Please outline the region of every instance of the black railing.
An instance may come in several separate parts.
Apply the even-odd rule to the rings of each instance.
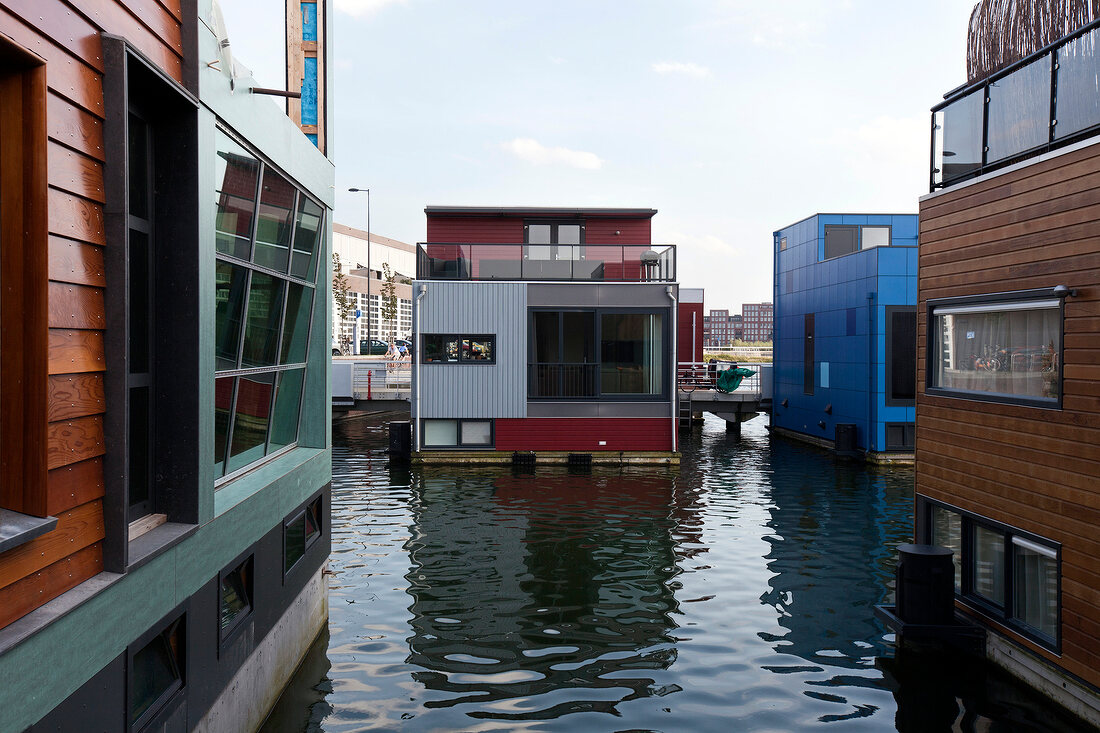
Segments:
[[[599,365],[594,363],[567,364],[563,363],[530,363],[529,368],[529,398],[593,398],[599,395],[598,387]]]
[[[418,243],[417,254],[417,278],[423,280],[532,280],[557,281],[666,282],[674,282],[676,278],[676,253],[674,245],[613,245],[591,244],[568,245],[550,244],[433,243]]]
[[[1100,133],[1100,21],[1096,21],[976,84],[952,92],[945,101],[932,109],[932,143],[929,190],[935,190]]]

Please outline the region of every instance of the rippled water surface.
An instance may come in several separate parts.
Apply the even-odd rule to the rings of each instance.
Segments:
[[[871,614],[873,605],[887,601],[893,573],[892,547],[911,538],[912,469],[876,469],[840,461],[812,448],[769,437],[760,418],[746,424],[741,439],[726,434],[723,422],[711,420],[685,440],[682,468],[578,472],[541,467],[529,475],[509,469],[441,468],[414,470],[390,467],[384,453],[385,426],[357,420],[334,428],[332,548],[329,637],[321,639],[273,717],[267,730],[355,731],[370,730],[702,731],[895,730],[1064,730],[1046,711],[1034,709],[1006,680],[994,679],[999,695],[990,696],[988,676],[894,661],[891,638]]]

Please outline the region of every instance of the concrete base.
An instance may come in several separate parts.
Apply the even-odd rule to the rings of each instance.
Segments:
[[[509,451],[421,451],[412,453],[411,461],[415,465],[448,465],[459,464],[510,465],[513,461],[513,453]],[[680,465],[680,452],[606,451],[590,451],[592,465]],[[583,453],[583,451],[536,451],[536,465],[566,465],[570,454]]]
[[[987,636],[986,650],[989,659],[1052,701],[1093,726],[1100,730],[1100,692],[1070,675],[1058,669],[1045,660],[992,631]]]
[[[238,733],[258,730],[277,701],[315,639],[328,620],[327,582],[321,568],[307,584],[276,625],[245,662],[194,730],[201,733]]]

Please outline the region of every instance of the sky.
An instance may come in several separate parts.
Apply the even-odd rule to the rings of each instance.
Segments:
[[[680,287],[704,287],[706,308],[740,312],[742,303],[772,301],[772,232],[818,212],[914,213],[928,186],[930,108],[965,80],[965,34],[974,0],[929,0],[919,4],[875,0],[663,0],[554,0],[331,0],[335,12],[332,45],[336,222],[361,228],[366,224],[365,197],[345,192],[350,187],[371,188],[371,232],[414,244],[425,239],[425,205],[645,207],[659,210],[653,220],[653,242],[676,244]],[[220,0],[234,54],[262,86],[285,88],[284,0]]]

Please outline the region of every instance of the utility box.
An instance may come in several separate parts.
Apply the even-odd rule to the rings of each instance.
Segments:
[[[393,421],[388,424],[389,432],[389,452],[391,460],[408,461],[411,459],[411,449],[412,441],[410,421]]]
[[[834,447],[837,453],[844,455],[855,455],[857,452],[857,425],[852,423],[839,423],[835,425]]]
[[[934,545],[914,544],[903,544],[898,547],[899,557],[896,569],[896,614],[906,624],[935,625],[948,625],[954,622],[954,566],[952,560],[953,553],[950,549]]]

